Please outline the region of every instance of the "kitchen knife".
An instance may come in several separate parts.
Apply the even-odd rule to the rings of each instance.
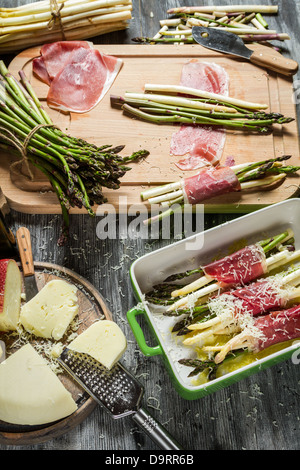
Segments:
[[[29,230],[25,227],[22,227],[17,230],[16,235],[20,256],[23,271],[26,300],[27,302],[33,298],[38,292],[38,289],[35,276],[34,265],[33,261],[31,243],[31,239]]]
[[[238,35],[216,28],[208,28],[200,26],[194,26],[192,29],[192,34],[195,41],[202,46],[222,53],[229,54],[244,58],[254,64],[288,76],[294,75],[298,69],[298,64],[296,61],[286,58],[279,53],[275,54],[270,51],[266,52],[261,49],[258,51],[254,51],[245,46],[244,42]]]

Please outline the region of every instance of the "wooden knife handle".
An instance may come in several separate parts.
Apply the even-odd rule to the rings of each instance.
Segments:
[[[299,66],[297,62],[291,59],[286,58],[280,54],[276,55],[260,51],[254,51],[249,60],[254,64],[260,66],[265,67],[273,71],[289,76],[296,74]]]
[[[23,271],[24,276],[34,275],[34,266],[32,252],[31,242],[31,238],[29,230],[25,227],[22,227],[17,230],[16,235],[22,265]]]

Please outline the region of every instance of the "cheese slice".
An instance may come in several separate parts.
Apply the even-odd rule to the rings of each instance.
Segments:
[[[58,279],[48,282],[35,297],[28,302],[21,308],[20,321],[27,331],[37,336],[47,338],[53,338],[59,341],[63,336],[71,322],[77,314],[79,309],[77,294],[77,288],[73,285],[63,280]]]
[[[77,352],[87,353],[107,368],[111,369],[115,363],[119,360],[125,351],[127,346],[127,342],[123,333],[119,327],[115,322],[108,320],[102,320],[94,323],[89,327],[69,344],[68,348]]]
[[[65,388],[46,362],[35,350],[30,344],[26,344],[2,363],[0,365],[0,419],[10,423],[22,425],[37,425],[49,423],[66,417],[76,411],[77,406],[71,395]]]

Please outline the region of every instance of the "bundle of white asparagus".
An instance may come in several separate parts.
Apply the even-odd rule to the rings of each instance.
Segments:
[[[126,29],[131,18],[132,0],[44,0],[14,8],[0,8],[0,53],[8,53],[41,44],[63,40],[79,40],[93,37],[114,31]]]
[[[166,12],[172,17],[160,20],[160,29],[153,38],[134,38],[135,42],[171,43],[180,44],[193,43],[192,30],[192,26],[201,26],[213,28],[223,29],[238,35],[246,42],[257,42],[264,43],[270,40],[277,40],[282,41],[290,39],[289,35],[285,33],[277,33],[277,31],[269,28],[267,21],[262,15],[278,13],[278,6],[272,5],[230,5],[216,6],[200,6],[172,8]]]

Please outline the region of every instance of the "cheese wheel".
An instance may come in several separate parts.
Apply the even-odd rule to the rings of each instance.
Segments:
[[[75,317],[79,309],[77,295],[77,288],[73,285],[63,280],[57,279],[47,283],[35,297],[28,302],[21,308],[20,321],[27,331],[37,336],[47,338],[52,338],[59,341],[63,336],[71,322]]]
[[[115,322],[108,320],[102,320],[94,323],[69,344],[68,348],[75,351],[88,354],[91,356],[107,368],[111,369],[115,363],[119,360],[125,351],[127,346],[127,342],[123,333],[119,327]]]
[[[0,420],[15,424],[24,425],[39,425],[53,422],[66,417],[76,411],[77,406],[71,395],[64,387],[61,382],[45,361],[35,350],[30,344],[26,344],[2,363],[0,365]]]

